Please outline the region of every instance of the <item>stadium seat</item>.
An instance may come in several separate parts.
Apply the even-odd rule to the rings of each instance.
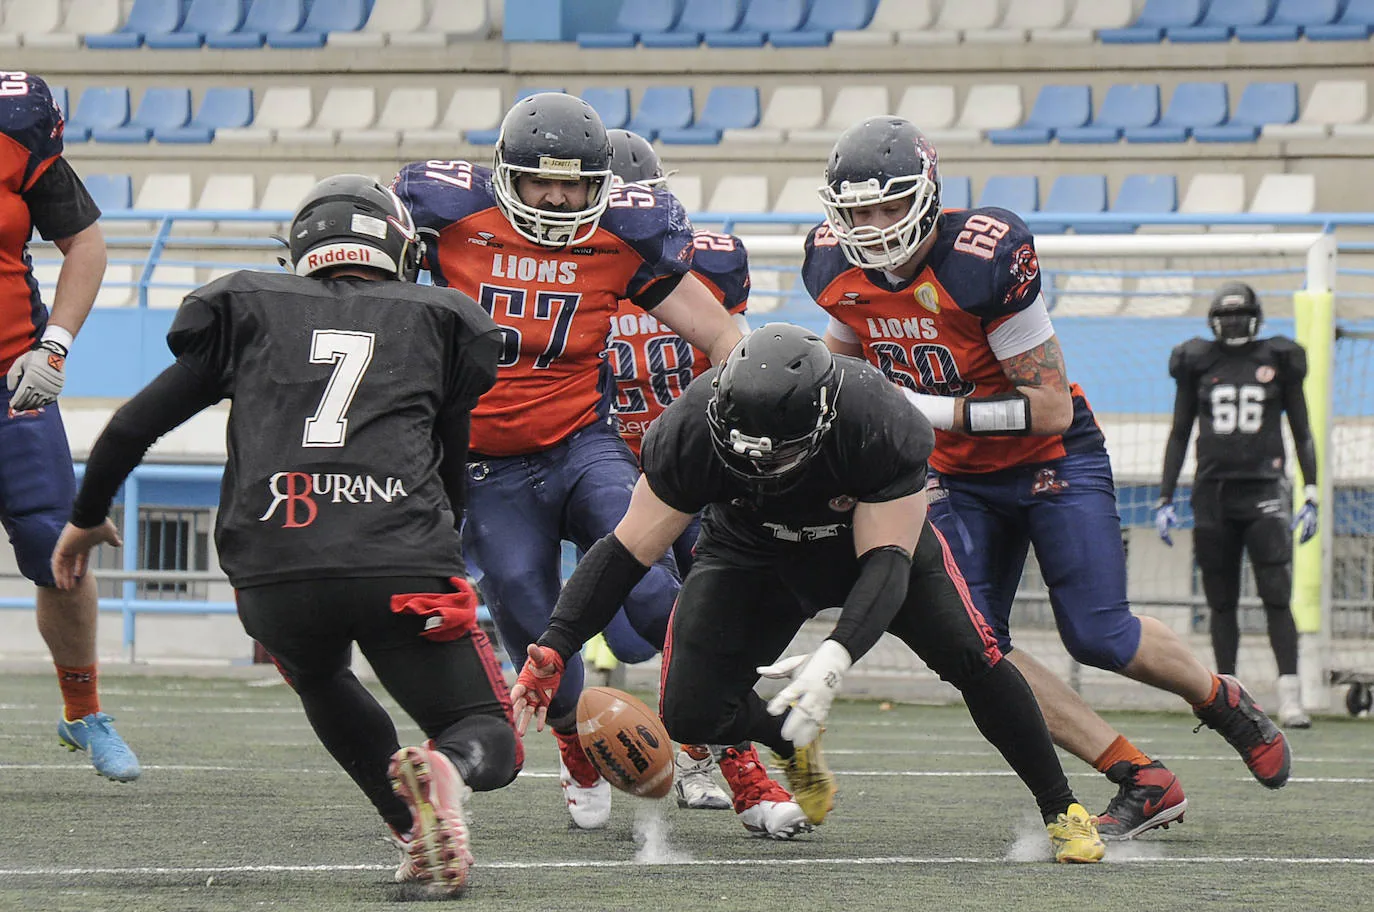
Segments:
[[[376,121],[376,91],[370,86],[360,87],[335,87],[328,90],[322,102],[319,112],[311,125],[305,128],[278,128],[275,138],[277,142],[331,145],[337,142],[339,130],[366,130]]]
[[[1032,28],[1029,35],[1031,42],[1046,43],[1092,43],[1098,31],[1106,29],[1118,29],[1126,26],[1132,21],[1134,14],[1133,0],[1076,0],[1076,4],[1062,28]]]
[[[331,32],[326,39],[326,45],[348,48],[375,48],[384,46],[395,35],[422,33],[428,12],[424,0],[374,0],[371,12],[363,28],[355,32]]]
[[[179,308],[187,294],[199,286],[195,267],[175,265],[155,265],[149,280],[149,286],[147,290],[147,304],[148,308],[171,309]]]
[[[1330,25],[1339,13],[1343,0],[1278,0],[1273,14],[1266,24],[1238,27],[1234,32],[1240,41],[1294,41],[1298,39],[1300,32],[1310,27]]]
[[[390,42],[393,46],[416,47],[444,47],[455,41],[479,41],[489,37],[494,25],[486,2],[452,2],[448,0],[434,0],[432,11],[422,27],[418,30],[391,33]]]
[[[183,13],[181,0],[134,0],[128,18],[118,30],[105,34],[88,34],[85,40],[86,47],[96,49],[128,49],[141,47],[146,34],[165,34],[175,31],[181,22]]]
[[[1178,209],[1179,213],[1200,214],[1232,214],[1244,211],[1245,191],[1244,175],[1236,173],[1201,173],[1193,176]]]
[[[1316,180],[1313,174],[1275,174],[1263,175],[1256,189],[1248,210],[1252,213],[1271,214],[1306,214],[1314,212],[1316,207]]]
[[[1177,178],[1171,174],[1132,174],[1125,177],[1110,208],[1111,213],[1125,213],[1133,215],[1166,214],[1175,212],[1178,207]],[[1076,233],[1128,233],[1136,231],[1142,224],[1148,224],[1148,220],[1135,219],[1131,221],[1093,226],[1082,226],[1075,229]]]
[[[1314,86],[1297,121],[1290,124],[1267,124],[1260,131],[1264,138],[1283,140],[1292,139],[1320,139],[1332,134],[1341,136],[1343,128],[1359,124],[1368,116],[1368,89],[1365,80],[1319,80]]]
[[[103,308],[131,306],[136,300],[134,292],[135,270],[133,265],[121,263],[111,263],[107,267],[94,301],[94,306]],[[102,222],[102,229],[106,226]]]
[[[1046,296],[1051,307],[1051,314],[1056,317],[1079,316],[1107,316],[1117,313],[1125,303],[1125,279],[1119,275],[1092,275],[1059,273],[1054,276],[1052,290]]]
[[[1055,136],[1063,143],[1116,143],[1121,137],[1125,128],[1151,126],[1159,120],[1161,107],[1159,89],[1156,84],[1120,84],[1109,87],[1091,124],[1087,126],[1059,128]]]
[[[0,26],[0,47],[18,48],[24,36],[35,37],[54,34],[61,24],[60,7],[54,3],[12,3],[4,4],[3,15],[3,26]]]
[[[145,90],[133,117],[123,126],[104,128],[92,128],[92,141],[104,142],[147,143],[157,129],[175,129],[184,127],[191,118],[191,103],[190,90],[186,88],[161,88],[156,87]]]
[[[649,86],[644,90],[633,120],[624,127],[651,141],[655,139],[659,129],[681,129],[691,125],[694,117],[693,89],[689,86]]]
[[[1001,3],[997,0],[947,0],[940,11],[932,28],[912,31],[903,31],[898,34],[899,43],[907,45],[956,44],[966,32],[993,29],[1002,18]]]
[[[258,204],[259,210],[294,212],[306,195],[317,183],[316,175],[305,173],[274,173],[268,179]],[[285,232],[289,226],[289,222],[279,222],[270,224],[270,229],[280,234]],[[249,223],[240,223],[237,227],[246,231],[258,231],[260,226]],[[393,90],[393,97],[397,91],[412,91],[414,90]]]
[[[701,210],[703,190],[701,177],[695,175],[673,174],[666,182],[667,187],[674,195],[689,214],[697,212]]]
[[[985,181],[977,203],[978,207],[996,206],[1018,213],[1033,212],[1039,210],[1039,198],[1038,177],[1031,175],[994,175]]]
[[[845,30],[852,31],[862,29],[873,17],[876,0],[813,0],[811,7],[800,29],[792,32],[780,31],[769,32],[769,43],[776,47],[820,47],[829,45],[835,32]]]
[[[732,174],[720,178],[713,188],[707,210],[713,212],[741,212],[758,213],[768,211],[769,195],[768,177],[761,175],[740,175]]]
[[[786,178],[781,189],[770,210],[776,213],[801,214],[815,214],[820,221],[822,210],[818,190],[821,180],[815,176],[806,175]],[[773,226],[779,228],[785,226]]]
[[[91,197],[102,212],[127,209],[131,208],[133,196],[132,180],[129,174],[94,173],[85,176],[82,180]]]
[[[215,141],[248,142],[268,143],[274,140],[277,130],[286,129],[304,129],[310,124],[313,114],[313,97],[311,88],[307,86],[287,86],[273,85],[264,91],[251,125],[243,128],[224,128],[216,131]]]
[[[340,127],[337,140],[341,144],[366,144],[396,146],[406,128],[428,129],[433,128],[439,117],[437,88],[427,87],[398,87],[391,91],[375,123],[370,127]]]
[[[894,44],[901,32],[919,32],[931,25],[935,15],[935,0],[879,0],[875,11],[867,26],[859,30],[837,30],[832,35],[832,44],[846,46],[881,46]]]
[[[315,48],[324,46],[328,34],[336,32],[357,32],[362,28],[368,17],[367,0],[314,0],[300,29],[280,32],[268,32],[266,42],[273,48],[291,49],[296,48]]]
[[[1059,175],[1052,184],[1041,211],[1048,212],[1083,214],[1105,212],[1107,205],[1107,183],[1104,175]],[[1037,222],[1035,228],[1036,234],[1063,234],[1071,225],[1060,223],[1051,224]]]
[[[681,14],[681,0],[622,0],[612,32],[579,32],[576,39],[579,46],[586,48],[634,48],[640,32],[666,32],[672,29]]]
[[[644,31],[639,34],[639,43],[646,48],[696,47],[701,43],[705,33],[728,33],[739,27],[744,11],[744,0],[685,0],[682,12],[675,25],[667,31],[656,32]]]
[[[845,85],[840,88],[836,94],[828,116],[822,127],[815,129],[796,129],[788,132],[788,140],[792,142],[833,144],[846,129],[868,118],[886,116],[891,110],[888,92],[886,86]]]
[[[245,9],[243,0],[192,0],[180,27],[171,32],[147,35],[144,40],[147,47],[158,49],[194,49],[202,46],[208,34],[221,34],[235,31],[242,25]]]
[[[505,114],[505,109],[501,109],[496,118],[495,123],[490,129],[484,129],[473,127],[465,130],[465,137],[467,142],[474,145],[494,145],[499,139],[499,125]],[[563,88],[528,87],[517,91],[514,101],[518,101],[535,94],[550,92],[562,92]],[[457,102],[458,91],[455,91],[455,98],[450,104],[450,108]],[[477,113],[486,113],[484,109]]]
[[[971,179],[963,176],[946,176],[941,179],[941,204],[944,209],[965,209],[970,208],[972,200],[972,192]]]
[[[496,87],[456,88],[439,122],[426,125],[416,124],[402,128],[401,135],[402,150],[433,146],[452,147],[462,142],[466,133],[481,132],[495,134],[505,112],[500,89]]]
[[[1031,31],[1039,29],[1055,29],[1063,25],[1069,13],[1069,0],[1010,0],[999,27],[965,32],[964,41],[970,43],[1018,43],[1026,41]]]
[[[1166,275],[1162,276],[1144,276],[1137,279],[1136,293],[1126,299],[1124,313],[1129,316],[1144,317],[1181,316],[1187,313],[1193,305],[1196,279],[1190,275]]]
[[[895,111],[896,116],[909,120],[924,133],[929,134],[952,128],[957,114],[954,86],[945,85],[911,85],[904,90]]]
[[[188,125],[177,127],[157,127],[154,131],[154,138],[161,143],[207,143],[212,141],[217,130],[248,127],[253,121],[253,100],[252,89],[245,87],[212,87],[206,90],[196,114]]]
[[[229,174],[214,172],[207,177],[195,206],[197,211],[252,211],[257,207],[256,178],[250,174]],[[174,231],[180,233],[199,234],[216,229],[242,235],[258,233],[263,226],[248,222],[222,221],[178,221],[174,226]]]
[[[1252,27],[1264,25],[1272,16],[1274,0],[1212,0],[1203,16],[1196,25],[1188,27],[1170,27],[1166,33],[1171,42],[1224,42],[1231,38],[1237,27]]]
[[[191,208],[192,196],[192,183],[190,174],[177,172],[155,172],[144,178],[140,183],[133,201],[132,208],[138,210],[185,210]],[[145,234],[153,232],[158,224],[152,220],[122,220],[113,222],[101,221],[102,229],[107,233],[130,233]]]
[[[76,49],[83,43],[82,35],[102,35],[111,33],[118,29],[121,23],[119,0],[72,0],[63,6],[65,12],[60,25],[52,28],[23,28],[22,17],[14,23],[14,31],[21,33],[24,47],[38,49]],[[11,23],[17,16],[11,15],[6,17],[6,31],[10,31]],[[44,25],[51,21],[51,10],[46,14],[41,13]],[[41,6],[45,4],[26,4],[30,6]]]
[[[1328,25],[1316,25],[1304,26],[1303,35],[1310,40],[1317,41],[1343,40],[1350,41],[1366,41],[1374,31],[1374,0],[1349,0],[1338,18]]]
[[[66,87],[49,85],[49,90],[54,102],[62,113],[64,120],[69,119],[69,110],[68,91]]]
[[[581,97],[597,112],[607,129],[623,128],[630,118],[630,93],[627,87],[593,87],[583,91]]]
[[[725,130],[738,129],[749,129],[757,125],[760,119],[760,107],[759,92],[756,87],[734,86],[714,86],[708,94],[701,113],[693,126],[680,129],[664,129],[659,131],[658,141],[669,144],[715,144],[720,142]]]
[[[933,141],[941,142],[958,141],[978,141],[987,131],[1012,127],[1020,123],[1023,115],[1021,89],[1018,85],[984,84],[973,86],[967,94],[959,120],[953,130],[931,137]]]
[[[205,46],[214,49],[250,49],[263,47],[269,33],[280,35],[298,30],[305,20],[306,10],[304,0],[253,0],[239,28],[231,32],[221,33],[210,33],[205,36]]]
[[[75,109],[64,130],[64,140],[70,142],[87,140],[94,129],[109,129],[123,126],[128,122],[130,111],[129,90],[122,87],[89,87],[83,91],[76,103]]]
[[[1123,135],[1128,142],[1184,142],[1195,128],[1214,127],[1227,121],[1229,106],[1227,85],[1219,82],[1186,82],[1176,86],[1167,108],[1157,123],[1151,126],[1124,128]]]
[[[1267,124],[1291,124],[1298,116],[1298,94],[1296,82],[1256,82],[1246,86],[1228,122],[1224,125],[1194,128],[1192,137],[1199,142],[1252,142],[1256,140],[1262,127]]]
[[[737,48],[761,47],[773,32],[793,32],[800,28],[809,4],[807,0],[750,0],[738,27],[728,32],[705,31],[702,39],[710,47]],[[841,0],[824,0],[824,2],[841,2]]]
[[[1133,26],[1119,29],[1102,29],[1097,32],[1098,40],[1103,43],[1156,43],[1161,41],[1166,30],[1173,28],[1184,28],[1196,25],[1203,16],[1206,6],[1206,0],[1147,0]]]
[[[1085,85],[1046,85],[1041,87],[1031,111],[1023,124],[1015,128],[989,130],[986,137],[995,144],[1031,144],[1048,143],[1057,129],[1065,127],[1081,127],[1087,123],[1091,115],[1091,88]]]
[[[824,116],[824,101],[821,87],[817,85],[784,85],[775,89],[770,96],[757,126],[749,129],[727,129],[722,132],[722,140],[771,143],[781,143],[788,131],[818,128]]]

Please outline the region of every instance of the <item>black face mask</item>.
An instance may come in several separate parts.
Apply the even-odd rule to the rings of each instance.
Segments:
[[[1209,324],[1219,342],[1229,346],[1237,346],[1246,344],[1254,339],[1258,332],[1259,320],[1253,313],[1218,314],[1209,319]]]

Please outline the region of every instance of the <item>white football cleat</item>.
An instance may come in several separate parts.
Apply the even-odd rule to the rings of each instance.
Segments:
[[[1296,675],[1280,675],[1278,679],[1278,691],[1279,701],[1278,722],[1284,728],[1306,729],[1311,727],[1312,721],[1302,707],[1300,678]]]
[[[712,771],[716,765],[709,750],[705,750],[705,756],[696,760],[684,745],[675,756],[676,779],[674,787],[679,807],[694,809],[731,809],[732,800],[713,778]]]
[[[608,781],[598,775],[592,785],[582,785],[572,774],[560,755],[559,777],[572,823],[579,829],[590,830],[605,828],[609,824],[611,807],[611,787]]]
[[[742,752],[734,746],[723,751],[720,763],[722,774],[733,791],[735,810],[741,823],[752,836],[784,840],[812,830],[813,826],[805,813],[788,792],[766,773],[755,748],[751,746]]]

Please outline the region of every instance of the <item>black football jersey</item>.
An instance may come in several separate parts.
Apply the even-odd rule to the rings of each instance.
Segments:
[[[227,457],[215,535],[221,564],[235,587],[325,576],[454,575],[463,571],[459,536],[438,470],[442,454],[433,436],[437,419],[469,410],[494,381],[501,342],[498,328],[478,305],[456,290],[388,281],[309,278],[241,270],[188,294],[168,332],[168,344],[178,360],[218,386],[232,402],[227,430]]]
[[[836,356],[843,377],[837,399],[837,414],[818,454],[803,468],[804,476],[792,489],[773,495],[760,494],[726,468],[714,450],[706,411],[718,367],[705,373],[651,425],[643,445],[642,468],[650,488],[666,504],[684,513],[703,512],[703,538],[728,550],[765,559],[787,549],[819,543],[841,544],[852,551],[852,515],[857,502],[885,502],[918,492],[925,486],[928,458],[935,444],[931,425],[877,369],[858,359]]]
[[[1281,426],[1285,389],[1295,384],[1300,385],[1308,372],[1305,350],[1291,339],[1279,335],[1232,349],[1211,340],[1196,337],[1176,347],[1171,354],[1169,371],[1180,386],[1195,390],[1199,428],[1196,479],[1278,479],[1286,477],[1284,444]]]

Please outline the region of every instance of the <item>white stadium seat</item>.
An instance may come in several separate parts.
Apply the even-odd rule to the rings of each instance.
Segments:
[[[212,173],[206,179],[194,208],[200,210],[249,211],[255,209],[258,197],[256,190],[256,178],[250,174],[234,174]],[[201,234],[218,229],[235,235],[264,235],[270,232],[264,223],[237,221],[218,222],[197,220],[178,221],[173,227],[174,232],[181,234]]]
[[[438,124],[427,127],[407,127],[402,129],[402,147],[418,145],[446,145],[455,146],[462,142],[464,133],[470,130],[489,130],[498,127],[505,112],[502,101],[501,91],[498,87],[456,88]]]
[[[127,264],[112,264],[107,266],[101,285],[94,302],[94,307],[121,307],[130,306],[137,303],[136,290],[131,284],[137,277],[134,266]]]
[[[935,17],[935,3],[931,0],[880,0],[873,17],[867,27],[861,30],[835,31],[832,36],[833,44],[841,46],[880,46],[893,44],[900,32],[925,30]]]
[[[386,44],[394,35],[421,32],[430,10],[425,0],[375,0],[369,19],[361,30],[354,32],[330,32],[327,38],[327,44],[332,47],[353,48],[378,48]]]
[[[729,175],[719,179],[713,188],[706,210],[713,212],[747,212],[756,213],[768,211],[769,195],[768,177],[761,175]]]
[[[899,33],[898,40],[901,44],[927,45],[954,44],[959,42],[966,32],[993,29],[1002,19],[1001,0],[948,0],[940,11],[935,23],[931,28],[922,30],[907,30]]]
[[[277,130],[276,142],[303,143],[315,145],[331,145],[335,143],[341,130],[363,130],[369,128],[376,120],[376,93],[374,88],[369,87],[336,87],[329,89],[325,96],[318,114],[311,126],[303,129],[282,128]]]
[[[305,196],[319,180],[314,174],[300,173],[275,173],[268,178],[258,205],[260,210],[271,210],[294,211]],[[238,227],[245,232],[260,230],[261,226],[250,224],[242,224]],[[272,230],[282,234],[288,226],[279,222],[272,225]]]
[[[1315,83],[1298,120],[1291,124],[1267,124],[1262,129],[1263,137],[1281,140],[1307,138],[1322,139],[1329,134],[1339,137],[1374,135],[1365,122],[1369,114],[1368,103],[1368,87],[1365,79],[1355,80],[1320,80]]]
[[[1095,38],[1096,31],[1126,27],[1134,21],[1139,10],[1133,5],[1132,0],[1076,0],[1076,5],[1062,28],[1031,28],[1030,40],[1034,42],[1063,43],[1091,43]]]
[[[794,129],[788,131],[788,141],[833,144],[845,129],[865,119],[889,114],[891,110],[888,89],[884,86],[859,86],[843,86],[837,92],[824,125],[818,129]]]
[[[761,116],[758,126],[746,129],[727,129],[723,131],[723,140],[748,142],[781,143],[786,133],[796,130],[816,129],[824,118],[824,101],[821,87],[817,85],[787,85],[779,87],[772,92]]]
[[[1150,276],[1139,278],[1137,285],[1138,295],[1127,299],[1125,314],[1138,317],[1181,316],[1189,311],[1193,303],[1194,277],[1187,275],[1171,275],[1167,276]]]
[[[178,308],[189,291],[199,287],[196,268],[188,266],[170,266],[160,265],[155,267],[150,278],[150,283],[164,284],[169,287],[148,287],[148,307],[153,308]]]
[[[109,33],[117,29],[121,23],[119,0],[69,0],[61,26],[52,30],[26,30],[23,35],[23,43],[26,47],[48,49],[74,49],[81,45],[83,35]],[[43,5],[30,3],[30,6]]]
[[[249,127],[220,129],[215,132],[215,142],[237,142],[270,143],[275,139],[278,130],[298,130],[307,128],[313,118],[313,97],[311,88],[307,86],[271,86],[263,92],[252,123]]]
[[[896,116],[906,119],[917,125],[924,132],[947,130],[953,126],[957,112],[954,86],[930,85],[914,85],[905,89],[896,108]]]
[[[946,130],[931,130],[926,133],[935,144],[955,142],[978,142],[987,130],[1010,128],[1020,124],[1024,116],[1020,86],[1005,84],[983,84],[972,86],[965,99],[960,118],[953,128]]]
[[[65,42],[59,30],[61,20],[61,6],[52,0],[37,2],[30,0],[8,0],[4,4],[3,39],[0,43],[9,47],[16,47],[22,39],[25,43],[49,41]],[[73,48],[73,43],[65,45]]]
[[[1029,32],[1034,29],[1053,29],[1062,25],[1068,14],[1068,0],[1010,0],[1001,24],[995,28],[968,31],[963,35],[966,43],[1020,43],[1026,40]]]
[[[408,128],[426,129],[433,128],[438,119],[438,90],[432,87],[400,87],[392,90],[373,126],[365,129],[340,129],[337,141],[344,144],[382,144],[394,146],[399,142],[402,131]]]
[[[695,175],[675,174],[667,180],[667,187],[679,201],[689,214],[700,211],[703,196],[702,177]]]
[[[417,30],[391,34],[389,41],[394,46],[413,48],[441,48],[454,41],[473,40],[485,40],[492,32],[492,20],[485,0],[436,0],[431,13],[423,27]]]
[[[1061,277],[1054,298],[1052,316],[1102,316],[1114,314],[1121,309],[1124,301],[1124,280],[1121,276],[1103,275],[1082,275],[1074,274]]]

